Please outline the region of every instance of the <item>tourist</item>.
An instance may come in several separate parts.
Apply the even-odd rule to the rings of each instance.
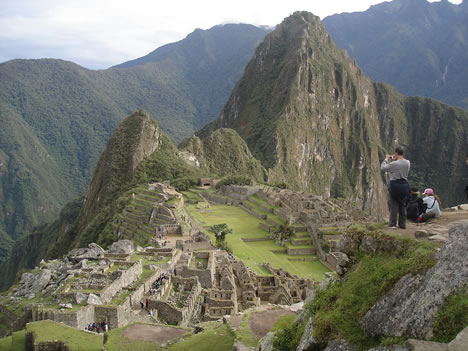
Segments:
[[[441,213],[440,209],[441,203],[439,198],[434,192],[432,188],[427,188],[424,192],[424,197],[423,201],[424,205],[423,204],[424,211],[418,218],[418,222],[425,222],[432,218],[436,218],[440,217]]]
[[[145,304],[146,309],[148,309],[148,299],[146,299]]]
[[[420,214],[423,213],[423,199],[419,196],[419,192],[417,188],[411,188],[411,192],[408,200],[407,207],[407,218],[414,221],[417,221]]]
[[[389,193],[389,199],[388,203],[390,215],[389,224],[389,228],[396,228],[398,216],[398,226],[404,230],[406,227],[406,204],[410,191],[409,185],[407,180],[410,168],[410,161],[404,158],[404,150],[401,146],[396,147],[393,155],[387,155],[380,166],[382,171],[390,174]]]
[[[141,309],[143,309],[144,305],[143,301],[142,300],[140,301]]]

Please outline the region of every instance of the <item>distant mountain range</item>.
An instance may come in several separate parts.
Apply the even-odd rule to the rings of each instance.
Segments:
[[[7,288],[22,267],[33,267],[44,257],[58,257],[73,247],[83,247],[92,242],[105,246],[116,240],[119,234],[113,225],[128,202],[134,189],[150,182],[170,180],[173,184],[192,184],[202,176],[218,177],[232,174],[250,177],[258,182],[284,185],[291,189],[315,193],[325,198],[342,198],[382,220],[387,213],[385,180],[380,170],[380,161],[398,145],[404,145],[412,165],[409,180],[413,186],[435,188],[445,206],[453,204],[463,197],[463,188],[468,182],[465,156],[468,145],[468,111],[450,106],[430,98],[406,97],[387,84],[372,82],[363,72],[357,63],[335,45],[319,18],[308,12],[296,12],[281,23],[258,46],[218,117],[185,142],[183,150],[178,149],[147,113],[139,110],[117,127],[99,161],[84,200],[74,201],[65,206],[57,220],[51,224],[36,227],[32,233],[17,240],[6,261],[0,267],[4,275],[0,286]]]
[[[179,142],[216,117],[251,56],[257,44],[261,42],[268,31],[251,25],[241,24],[228,24],[214,27],[208,30],[197,29],[182,41],[164,46],[143,57],[106,70],[92,71],[67,61],[47,59],[35,60],[14,60],[0,64],[0,165],[0,259],[11,245],[13,239],[30,230],[36,225],[56,218],[60,208],[67,202],[83,194],[89,182],[97,161],[114,128],[128,115],[140,108],[147,110],[175,142]]]
[[[351,57],[355,58],[363,70],[373,81],[390,83],[405,95],[430,97],[468,109],[468,1],[464,0],[461,4],[455,5],[447,1],[429,2],[425,0],[395,0],[371,6],[366,12],[346,13],[329,16],[322,21],[338,47],[345,49]]]

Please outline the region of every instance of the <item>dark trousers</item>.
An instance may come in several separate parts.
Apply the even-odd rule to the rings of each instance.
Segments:
[[[389,226],[396,226],[398,216],[398,224],[400,228],[406,228],[406,222],[407,210],[406,208],[408,197],[410,193],[410,189],[407,180],[403,179],[399,179],[390,181],[389,188],[389,204],[390,215]]]
[[[401,197],[395,198],[390,195],[388,203],[390,214],[389,226],[396,226],[397,222],[397,216],[398,218],[398,225],[401,229],[406,227],[406,219],[407,213],[406,209],[407,197]]]

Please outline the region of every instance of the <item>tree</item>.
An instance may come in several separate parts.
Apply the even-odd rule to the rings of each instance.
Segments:
[[[223,223],[225,224],[218,224],[211,226],[210,230],[215,234],[216,242],[218,246],[224,243],[226,235],[232,233],[232,229],[227,226],[227,224]]]
[[[293,229],[288,225],[286,224],[281,224],[277,230],[271,234],[271,238],[277,242],[279,244],[281,244],[285,242],[289,242],[294,233]]]

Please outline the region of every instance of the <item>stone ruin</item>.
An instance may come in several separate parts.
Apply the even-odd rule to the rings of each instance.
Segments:
[[[225,315],[232,315],[265,302],[274,304],[289,305],[304,301],[308,289],[314,285],[312,281],[294,276],[283,270],[264,264],[270,275],[260,276],[227,252],[214,249],[208,236],[196,229],[191,229],[188,234],[182,227],[193,228],[190,217],[184,210],[182,196],[166,185],[157,182],[134,196],[134,201],[126,208],[127,213],[139,216],[138,220],[130,215],[115,227],[118,234],[132,239],[120,240],[112,244],[107,251],[95,244],[90,244],[88,248],[73,249],[62,261],[55,260],[44,264],[37,274],[25,273],[19,284],[8,297],[8,303],[16,304],[21,298],[36,299],[40,293],[39,301],[31,305],[31,320],[50,319],[81,329],[91,322],[104,320],[110,328],[121,327],[130,323],[140,321],[148,323],[159,322],[181,325],[188,325],[202,321],[216,320]],[[242,201],[256,195],[273,207],[263,209],[274,213],[295,226],[298,231],[308,231],[312,239],[319,226],[346,226],[352,219],[343,206],[316,196],[269,187],[227,186],[219,195],[207,194],[207,200],[226,201],[233,205],[242,205]],[[149,227],[153,224],[151,236],[161,233],[180,236],[175,248],[135,247],[141,227]],[[123,224],[127,219],[136,220],[140,226]],[[141,302],[147,300],[147,307],[141,309]],[[152,311],[151,317],[147,314],[146,308]],[[257,207],[262,208],[262,204],[257,202]]]

